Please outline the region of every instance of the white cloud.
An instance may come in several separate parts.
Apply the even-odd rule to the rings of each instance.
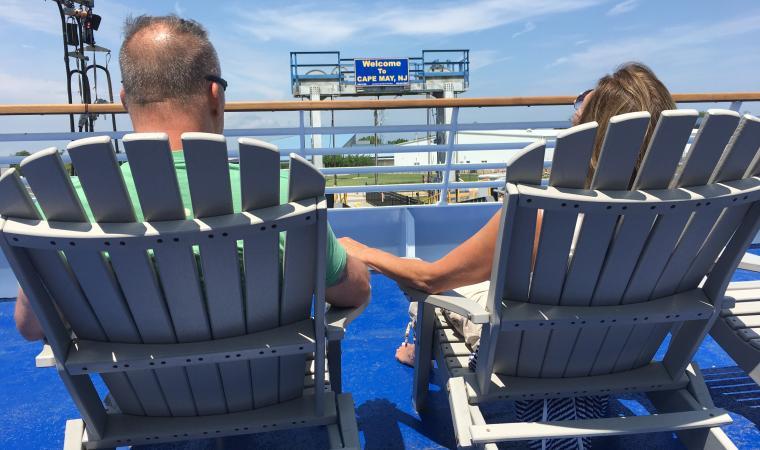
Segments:
[[[272,117],[273,112],[268,115],[263,115],[259,113],[225,113],[225,128],[230,129],[249,129],[272,128],[290,127],[297,126],[297,120],[279,120],[279,117]]]
[[[4,0],[0,12],[0,21],[19,26],[23,28],[45,33],[57,35],[61,35],[61,28],[59,16],[56,4],[53,2],[42,2],[23,0]]]
[[[612,66],[631,60],[641,60],[645,62],[655,59],[666,58],[671,61],[685,60],[697,54],[700,46],[724,39],[749,33],[760,31],[760,14],[753,15],[716,22],[707,25],[695,23],[662,30],[658,32],[619,40],[609,41],[588,46],[585,50],[557,58],[550,66],[570,65],[589,70],[608,69]]]
[[[185,10],[181,5],[179,1],[176,1],[174,5],[174,12],[179,16],[183,17],[185,12]]]
[[[21,76],[4,73],[0,73],[0,103],[61,103],[65,102],[66,96],[66,91],[65,82],[57,79],[47,79],[30,77],[29,75]]]
[[[399,35],[408,36],[433,35],[454,35],[485,30],[511,23],[518,23],[546,15],[574,11],[601,3],[605,0],[479,0],[465,4],[450,2],[442,2],[433,9],[415,6],[390,6],[372,14],[367,14],[366,6],[358,3],[340,4],[340,8],[332,9],[322,3],[296,6],[289,5],[258,9],[254,12],[236,13],[244,19],[238,24],[240,28],[263,41],[278,40],[325,45],[347,40],[354,37],[363,39],[369,36]]]
[[[536,27],[534,23],[530,21],[526,22],[522,30],[515,32],[512,36],[512,38],[515,38],[519,36],[530,32],[534,30],[535,30]]]
[[[502,56],[500,52],[496,50],[472,50],[469,55],[470,65],[470,70],[474,71],[493,64],[511,59],[509,56]]]
[[[613,16],[627,13],[632,11],[638,7],[638,0],[626,0],[613,6],[607,13],[608,16]]]

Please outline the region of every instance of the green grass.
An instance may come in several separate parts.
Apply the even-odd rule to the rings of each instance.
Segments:
[[[383,173],[379,174],[365,173],[360,174],[354,174],[330,175],[326,176],[327,182],[327,186],[336,186],[336,178],[337,180],[337,186],[358,186],[380,184],[380,185],[395,184],[403,184],[422,183],[424,174],[418,173]],[[460,174],[460,178],[466,181],[477,181],[477,174]]]

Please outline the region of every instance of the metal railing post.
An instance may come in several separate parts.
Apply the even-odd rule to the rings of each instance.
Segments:
[[[299,113],[299,152],[301,156],[306,157],[306,148],[305,144],[306,140],[305,135],[305,114],[303,109]]]
[[[440,197],[438,205],[444,205],[448,203],[448,189],[450,184],[451,170],[453,158],[454,145],[455,145],[458,127],[458,118],[459,108],[455,106],[452,110],[452,114],[449,129],[446,140],[447,148],[444,168],[442,172],[443,176],[443,185],[440,192]]]

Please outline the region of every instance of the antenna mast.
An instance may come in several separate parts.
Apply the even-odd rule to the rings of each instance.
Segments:
[[[76,81],[79,97],[78,101],[82,104],[103,103],[113,103],[114,99],[110,72],[108,66],[111,56],[111,50],[97,45],[94,36],[101,23],[101,17],[93,12],[94,0],[53,0],[58,7],[61,23],[68,103],[74,105],[74,94],[72,88],[72,82]],[[80,116],[79,121],[75,123],[74,113],[69,115],[71,132],[94,132],[94,122],[98,119],[98,114],[86,112]],[[99,97],[98,70],[105,75],[108,99]],[[97,53],[105,53],[105,64],[97,64]],[[112,130],[117,131],[116,125],[115,114],[111,114]],[[91,75],[93,84],[89,83]],[[91,56],[87,56],[86,52],[90,52]],[[118,142],[116,149],[118,153]]]

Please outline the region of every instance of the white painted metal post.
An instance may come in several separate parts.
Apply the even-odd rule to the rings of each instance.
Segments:
[[[446,132],[446,142],[448,147],[445,161],[447,165],[447,171],[443,173],[444,179],[442,180],[447,187],[451,182],[453,177],[455,178],[455,172],[453,175],[449,169],[452,164],[457,162],[456,157],[456,151],[452,152],[453,146],[454,143],[455,145],[456,135],[452,137],[450,132]],[[453,84],[447,81],[444,85],[443,98],[446,99],[454,98]],[[448,125],[452,124],[452,108],[444,108],[444,123]],[[445,194],[446,204],[448,201],[448,190],[441,193],[442,199]],[[457,182],[456,178],[452,180]]]
[[[311,127],[316,128],[321,127],[321,111],[317,110],[311,110],[310,115]],[[320,91],[319,87],[314,86],[310,88],[310,101],[321,101]],[[312,134],[312,149],[322,148],[322,135],[316,134]],[[316,168],[323,168],[323,156],[314,154],[312,157],[312,162]]]
[[[299,113],[299,148],[298,152],[301,156],[306,157],[305,126],[305,115],[302,109]]]
[[[454,147],[456,140],[458,125],[458,121],[459,107],[454,107],[450,118],[449,131],[447,132],[447,146],[445,164],[442,174],[443,178],[443,185],[440,194],[439,205],[445,205],[448,201],[448,191],[452,175],[451,171],[451,167],[453,163],[454,154]]]

